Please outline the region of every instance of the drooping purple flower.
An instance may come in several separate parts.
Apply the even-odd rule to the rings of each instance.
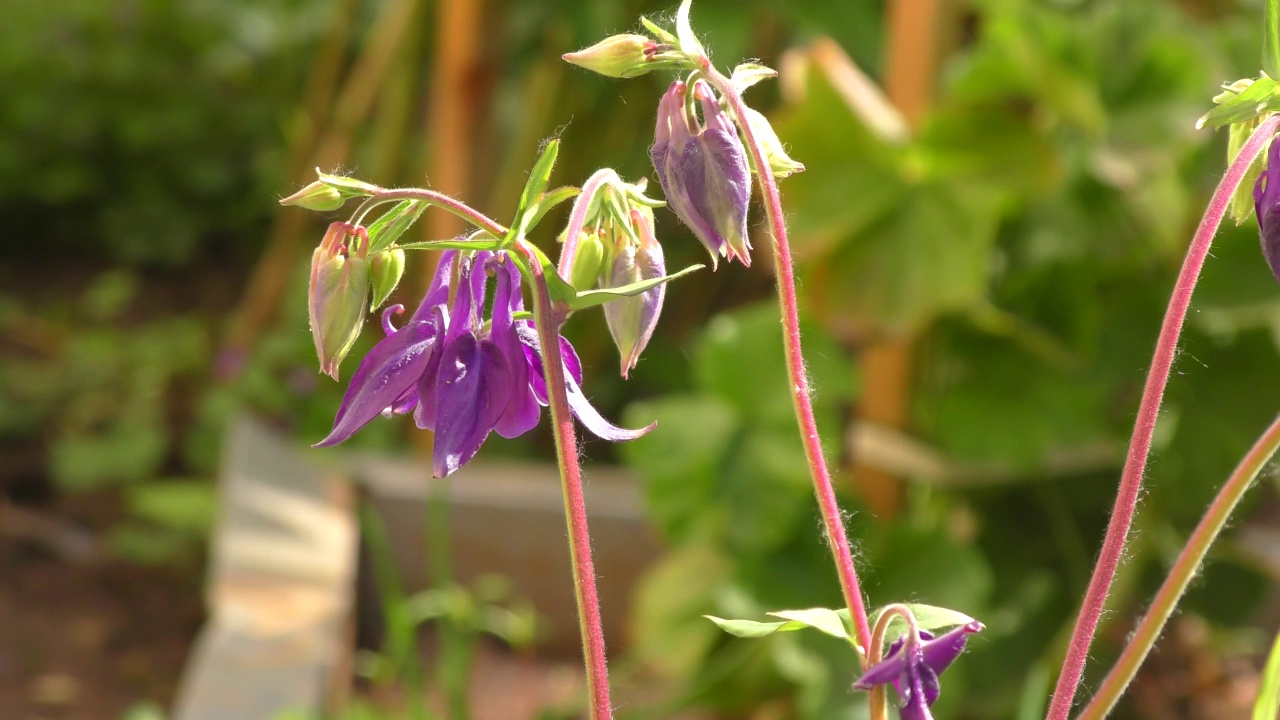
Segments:
[[[607,326],[621,357],[621,374],[626,378],[649,341],[656,327],[664,300],[666,287],[664,282],[637,295],[604,304],[604,310]],[[653,233],[651,212],[643,212],[639,209],[631,209],[630,218],[639,240],[638,244],[627,241],[613,251],[611,266],[605,270],[603,286],[612,288],[661,277],[666,274],[663,250]]]
[[[975,621],[958,627],[938,637],[922,630],[917,637],[910,633],[892,643],[884,659],[869,669],[853,685],[853,690],[869,690],[878,685],[892,683],[901,701],[899,710],[901,720],[928,720],[932,717],[929,709],[940,695],[939,675],[962,654],[968,635],[981,631],[984,627],[980,622]]]
[[[378,415],[413,413],[416,426],[434,431],[433,472],[436,477],[448,476],[472,459],[492,431],[513,438],[535,427],[547,399],[536,330],[528,320],[516,320],[514,314],[523,310],[519,273],[503,252],[443,253],[437,274],[414,316],[399,330],[390,325],[390,316],[403,310],[398,305],[387,308],[382,319],[387,336],[362,361],[339,408],[332,431],[317,447],[331,446],[343,442]],[[571,409],[589,430],[603,438],[615,441],[636,438],[650,428],[635,431],[618,428],[604,421],[581,393],[582,368],[571,346],[561,337]],[[491,270],[497,278],[490,321],[483,322],[488,274]],[[457,282],[449,281],[457,263]]]
[[[1280,143],[1273,140],[1270,144],[1266,166],[1258,178],[1254,187],[1255,211],[1260,230],[1260,238],[1263,255],[1276,278],[1280,281]]]
[[[744,149],[733,122],[720,106],[710,87],[703,81],[694,82],[693,94],[702,108],[702,122],[698,121],[689,106],[686,83],[675,81],[660,100],[654,143],[650,150],[651,158],[669,206],[710,251],[714,266],[722,256],[750,265],[750,247],[746,222],[751,190],[751,178]]]

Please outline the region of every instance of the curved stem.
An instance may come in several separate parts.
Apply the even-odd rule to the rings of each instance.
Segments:
[[[1220,490],[1171,568],[1168,575],[1117,661],[1077,720],[1101,720],[1111,711],[1149,653],[1214,541],[1262,468],[1280,448],[1280,417],[1278,417],[1254,444]]]
[[[573,417],[568,402],[563,361],[554,309],[547,283],[537,256],[523,241],[517,247],[528,259],[533,277],[533,299],[535,323],[538,333],[564,499],[575,590],[587,676],[591,720],[610,720],[612,716],[604,640],[577,449]]]
[[[588,211],[596,195],[609,179],[616,176],[616,172],[609,168],[603,168],[592,174],[584,184],[572,207],[561,252],[557,266],[558,273],[563,278],[571,278],[574,260],[577,250],[579,235],[583,228]]]
[[[892,604],[884,607],[874,628],[868,652],[867,668],[873,667],[883,660],[884,639],[892,620],[896,617],[902,617],[907,624],[910,632],[913,636],[918,636],[919,631],[914,616],[906,605]],[[887,690],[885,685],[876,685],[869,694],[871,720],[887,720]]]
[[[1142,481],[1164,391],[1191,298],[1214,237],[1233,196],[1248,168],[1280,125],[1280,116],[1274,116],[1262,122],[1244,145],[1218,185],[1190,244],[1166,311],[1141,399],[1113,510],[1102,546],[1075,625],[1063,666],[1058,678],[1047,716],[1048,720],[1067,720],[1089,650],[1113,579],[1125,547],[1127,536],[1139,497]]]
[[[446,210],[458,216],[498,238],[505,236],[508,231],[504,226],[462,202],[442,193],[422,188],[397,188],[395,189],[380,189],[373,197],[379,202],[407,199],[421,200]]]
[[[794,269],[778,186],[761,143],[747,121],[746,106],[730,80],[722,75],[704,59],[702,72],[707,81],[728,100],[755,165],[772,234],[787,367],[794,409],[821,514],[846,603],[849,608],[858,642],[862,649],[858,659],[865,665],[865,654],[871,643],[871,634],[857,574],[834,489],[822,449],[811,400],[811,391],[802,353]]]

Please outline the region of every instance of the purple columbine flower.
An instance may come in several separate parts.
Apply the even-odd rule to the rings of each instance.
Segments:
[[[975,621],[958,627],[943,635],[936,637],[925,631],[920,631],[917,637],[910,633],[892,643],[885,659],[870,668],[853,685],[853,690],[869,690],[878,685],[892,683],[901,700],[899,713],[901,720],[928,720],[932,718],[929,708],[935,703],[940,694],[939,675],[962,654],[968,635],[981,631],[984,627],[980,622]]]
[[[1273,140],[1270,144],[1266,166],[1258,178],[1254,187],[1255,211],[1260,230],[1260,238],[1263,255],[1276,278],[1280,281],[1280,143]]]
[[[505,253],[448,251],[441,256],[439,269],[418,310],[399,330],[390,324],[391,315],[404,311],[400,305],[388,307],[383,314],[384,337],[361,362],[343,399],[330,434],[315,446],[324,448],[344,441],[379,415],[413,413],[418,428],[434,430],[433,474],[440,478],[453,473],[473,457],[492,431],[512,439],[536,426],[547,397],[537,333],[529,320],[516,320],[514,314],[524,310],[519,273]],[[637,438],[654,426],[629,431],[606,422],[581,393],[582,367],[570,344],[560,337],[570,408],[589,431],[612,442]],[[489,270],[497,276],[490,322],[482,322]],[[455,260],[458,264],[457,283],[450,282]]]
[[[733,122],[721,108],[709,86],[701,80],[694,83],[693,94],[703,108],[701,124],[689,108],[686,83],[675,81],[660,101],[654,143],[650,150],[651,158],[669,206],[710,251],[714,266],[722,256],[750,265],[750,245],[747,233],[747,215],[751,189],[751,178],[744,149]]]

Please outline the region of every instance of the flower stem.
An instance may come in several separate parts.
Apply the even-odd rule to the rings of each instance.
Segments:
[[[507,228],[462,202],[442,193],[422,188],[396,188],[392,189],[381,189],[365,203],[380,203],[389,201],[410,199],[421,200],[451,212],[479,228],[498,238],[502,238],[507,232]]]
[[[1280,125],[1280,116],[1274,116],[1262,122],[1244,145],[1215,190],[1190,244],[1166,311],[1141,399],[1113,510],[1100,553],[1083,601],[1049,707],[1048,720],[1067,720],[1083,669],[1110,587],[1123,552],[1139,496],[1143,477],[1164,391],[1192,295],[1213,240],[1233,196],[1248,168]]]
[[[892,620],[896,617],[900,617],[908,624],[908,632],[914,637],[918,637],[919,631],[914,615],[906,605],[892,604],[884,607],[874,628],[868,652],[867,667],[873,667],[883,660],[884,640]],[[869,694],[871,720],[888,720],[886,685],[874,686]]]
[[[605,183],[617,175],[613,169],[603,168],[592,174],[584,184],[572,207],[560,256],[558,262],[558,272],[560,276],[567,279],[572,277],[573,265],[577,250],[579,235],[583,228],[590,206]]]
[[[1220,490],[1171,568],[1168,575],[1117,661],[1077,720],[1100,720],[1109,714],[1149,653],[1214,541],[1262,468],[1280,447],[1280,417],[1278,417],[1254,444]]]
[[[526,244],[520,243],[517,248],[528,258],[533,278],[533,297],[535,324],[538,332],[564,498],[574,583],[587,676],[591,720],[608,720],[612,718],[604,639],[601,618],[573,420],[568,402],[563,361],[556,318],[547,282],[537,256]]]
[[[812,404],[810,388],[802,351],[794,269],[778,186],[762,145],[747,121],[746,105],[734,85],[704,59],[701,71],[706,79],[730,104],[754,163],[772,235],[787,368],[794,409],[829,544],[839,577],[845,601],[850,611],[858,644],[862,649],[858,658],[865,665],[864,654],[870,646],[871,634],[857,574],[831,478],[823,453]]]

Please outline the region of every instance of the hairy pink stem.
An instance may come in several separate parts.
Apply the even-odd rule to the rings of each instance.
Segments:
[[[858,643],[865,653],[870,646],[871,633],[855,567],[837,499],[822,449],[811,400],[811,391],[802,352],[794,269],[778,186],[763,147],[747,120],[746,106],[730,80],[722,75],[704,59],[702,73],[730,104],[756,168],[766,212],[772,232],[778,291],[783,327],[784,347],[793,405],[822,518],[846,603],[850,611]],[[865,658],[860,653],[859,660],[865,664]]]
[[[533,297],[535,323],[538,333],[564,499],[570,551],[587,678],[591,720],[610,720],[612,716],[604,638],[590,540],[573,419],[568,402],[559,333],[548,285],[537,255],[522,241],[517,247],[527,258],[534,278]]]
[[[1152,362],[1143,391],[1113,510],[1098,559],[1079,613],[1049,707],[1047,720],[1066,720],[1068,716],[1112,581],[1125,547],[1127,536],[1139,497],[1143,476],[1162,399],[1190,301],[1206,257],[1232,197],[1249,167],[1276,130],[1280,116],[1274,116],[1262,122],[1244,145],[1220,182],[1190,243],[1159,333]]]
[[[1188,540],[1186,545],[1170,569],[1168,575],[1117,661],[1077,720],[1103,720],[1111,711],[1149,653],[1207,554],[1210,547],[1263,467],[1280,447],[1280,418],[1276,418],[1251,448],[1222,487]]]

